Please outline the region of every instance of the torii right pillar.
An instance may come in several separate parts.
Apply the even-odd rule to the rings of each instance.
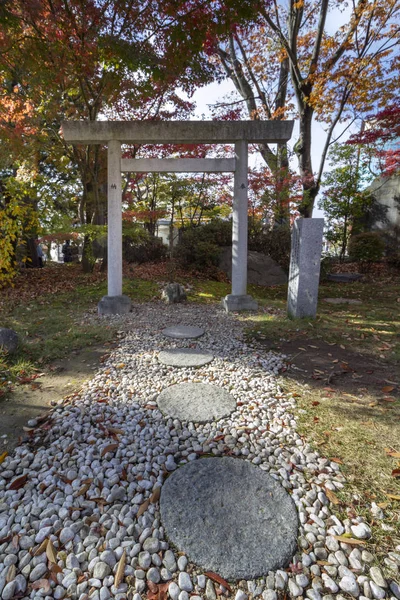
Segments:
[[[248,166],[248,144],[247,140],[241,140],[235,143],[235,156],[236,164],[234,176],[234,191],[233,208],[232,231],[232,293],[222,299],[222,303],[226,311],[230,312],[248,310],[257,310],[258,306],[256,301],[247,293],[247,273],[248,241],[248,176],[247,172]]]

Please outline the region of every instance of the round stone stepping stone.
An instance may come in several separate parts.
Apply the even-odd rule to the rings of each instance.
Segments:
[[[165,365],[177,367],[201,367],[211,362],[214,358],[214,356],[206,352],[195,348],[175,348],[159,352],[158,360]]]
[[[171,474],[162,487],[160,502],[161,518],[168,539],[193,562],[203,569],[212,571],[227,579],[252,579],[267,575],[269,571],[287,567],[296,551],[297,545],[298,521],[296,508],[290,496],[279,483],[257,466],[241,459],[224,457],[199,459],[186,464]]]
[[[158,406],[162,413],[169,417],[176,418],[182,421],[191,421],[197,423],[202,423],[220,419],[230,415],[236,408],[236,402],[234,397],[228,392],[222,388],[213,385],[198,383],[183,383],[170,386],[161,392],[157,399]]]
[[[175,326],[171,326],[166,328],[162,330],[162,334],[168,337],[179,339],[193,339],[201,337],[205,333],[204,330],[198,327],[194,326],[177,325]]]

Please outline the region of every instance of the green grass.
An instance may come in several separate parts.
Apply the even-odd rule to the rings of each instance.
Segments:
[[[398,300],[400,295],[398,283],[382,285],[378,284],[365,284],[357,282],[352,284],[326,284],[320,286],[317,319],[290,320],[286,314],[286,303],[287,287],[261,288],[257,286],[249,286],[249,291],[267,312],[244,316],[250,337],[260,335],[272,339],[290,339],[296,337],[300,331],[310,337],[321,338],[328,342],[340,343],[351,347],[355,351],[382,358],[395,364],[400,360],[400,304]],[[324,298],[335,298],[340,297],[361,300],[362,304],[353,305],[343,304],[335,305],[324,302]]]
[[[12,356],[2,356],[0,360],[0,390],[5,388],[7,381],[16,382],[22,368],[28,376],[34,369],[66,356],[75,351],[92,346],[99,346],[114,339],[117,325],[85,320],[86,311],[95,312],[99,299],[108,292],[106,281],[85,286],[78,286],[72,292],[43,296],[27,304],[19,304],[4,308],[0,314],[2,326],[14,329],[19,335],[21,343],[17,353]],[[150,300],[158,293],[158,286],[152,282],[141,280],[126,280],[123,291],[135,302],[142,302]]]

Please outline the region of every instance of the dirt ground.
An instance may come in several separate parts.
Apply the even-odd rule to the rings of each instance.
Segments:
[[[68,357],[53,363],[44,368],[42,375],[30,383],[23,385],[16,385],[11,393],[4,398],[0,398],[0,454],[6,450],[10,452],[25,435],[23,428],[30,419],[34,419],[49,410],[50,407],[66,396],[80,389],[83,383],[91,377],[99,364],[101,357],[110,350],[110,346],[93,347],[73,353]]]
[[[330,344],[320,339],[315,339],[300,335],[295,339],[286,341],[258,340],[265,348],[281,352],[287,356],[287,369],[283,376],[295,379],[302,383],[306,383],[315,388],[350,394],[360,399],[365,398],[387,399],[400,397],[400,369],[385,362],[353,351],[340,344]]]

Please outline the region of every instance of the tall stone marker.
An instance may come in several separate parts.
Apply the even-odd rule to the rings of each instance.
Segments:
[[[302,318],[306,317],[315,318],[317,307],[323,232],[324,218],[306,219],[301,218],[295,221],[292,233],[291,253],[289,279],[287,308],[288,316],[292,318]]]

